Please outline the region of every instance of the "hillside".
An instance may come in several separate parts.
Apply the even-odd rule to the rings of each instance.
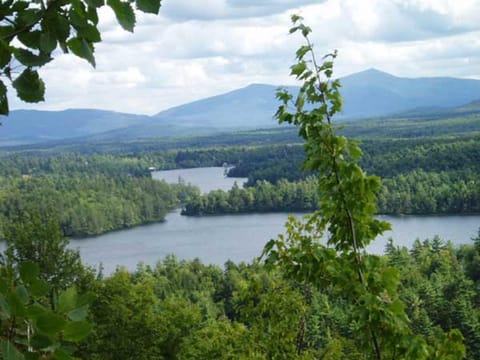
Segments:
[[[96,110],[68,110],[57,112],[18,110],[11,113],[10,117],[2,119],[4,125],[0,130],[0,145],[25,144],[53,140],[77,139],[103,141],[125,140],[143,138],[203,135],[227,131],[271,128],[277,126],[273,116],[278,106],[278,102],[274,96],[278,86],[263,84],[254,84],[223,94],[196,101],[169,109],[152,116],[128,114]],[[434,117],[440,114],[451,113],[455,115],[478,112],[480,95],[480,80],[446,78],[400,78],[377,70],[371,69],[342,78],[342,94],[344,98],[344,110],[340,118],[350,120],[354,119],[401,114],[403,118],[427,116]],[[298,88],[290,87],[291,92],[296,92]]]
[[[402,112],[413,109],[444,108],[456,107],[480,99],[480,81],[476,80],[443,77],[421,78],[401,78],[374,69],[370,69],[359,73],[353,74],[342,79],[342,95],[345,99],[344,108],[344,117],[366,117],[379,116]]]
[[[1,124],[0,131],[0,144],[4,146],[9,145],[34,143],[55,140],[62,140],[82,137],[104,132],[118,128],[126,127],[143,122],[149,119],[149,116],[113,112],[109,111],[86,109],[70,109],[62,111],[50,111],[20,110],[12,111],[8,117],[0,117]]]

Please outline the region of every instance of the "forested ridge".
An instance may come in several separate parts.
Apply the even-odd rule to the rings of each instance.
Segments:
[[[379,214],[425,214],[478,213],[480,209],[480,189],[478,185],[480,170],[480,138],[476,136],[460,137],[409,139],[368,140],[362,142],[363,156],[360,163],[367,173],[379,175],[383,178],[383,185],[378,195]],[[230,158],[235,159],[235,166],[229,172],[230,177],[248,177],[247,189],[234,189],[227,193],[220,191],[192,198],[185,206],[184,214],[188,215],[280,211],[310,211],[316,209],[320,194],[316,193],[312,173],[301,169],[304,161],[303,146],[299,144],[259,147],[244,149],[236,153],[229,149],[201,150],[181,153],[181,159],[191,164],[195,162],[208,163],[208,158],[213,164],[216,159],[223,160],[222,154],[232,154]]]

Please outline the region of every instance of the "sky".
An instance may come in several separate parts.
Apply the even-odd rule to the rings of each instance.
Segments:
[[[87,62],[72,55],[58,53],[55,59],[40,71],[46,85],[46,101],[38,104],[25,104],[10,95],[11,109],[26,108],[44,110],[60,110],[70,108],[93,108],[140,114],[154,114],[171,107],[234,90],[256,82],[277,85],[295,84],[295,80],[289,76],[289,67],[294,61],[295,50],[302,44],[300,35],[289,35],[290,17],[294,13],[302,16],[313,31],[312,38],[318,54],[322,55],[337,49],[339,54],[335,64],[334,76],[339,77],[372,68],[381,70],[396,76],[409,77],[445,76],[480,79],[480,0],[163,0],[159,16],[138,13],[134,34],[122,30],[117,23],[113,12],[107,8],[100,9],[100,26],[103,41],[95,47],[97,66],[94,70]]]

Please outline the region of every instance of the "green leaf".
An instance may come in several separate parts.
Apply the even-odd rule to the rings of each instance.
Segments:
[[[0,115],[8,115],[9,113],[9,108],[7,94],[7,89],[3,82],[0,79]],[[1,293],[1,289],[0,291]]]
[[[67,314],[68,318],[74,321],[76,321],[85,320],[88,314],[88,305],[85,305],[71,311]]]
[[[303,45],[305,46],[302,46],[297,50],[296,55],[297,59],[302,60],[307,53],[312,50],[311,46],[307,45]]]
[[[40,357],[41,355],[39,353],[27,352],[25,355],[25,359],[28,360],[41,360]]]
[[[305,38],[306,37],[312,32],[312,29],[309,27],[302,24],[302,25],[299,26],[300,30],[301,28],[302,34]]]
[[[12,84],[15,89],[16,89],[18,97],[22,100],[28,102],[38,102],[44,100],[45,87],[44,83],[40,78],[37,71],[27,68],[22,73]]]
[[[89,6],[86,14],[88,20],[96,26],[97,25],[99,21],[97,9],[94,7]]]
[[[35,263],[31,261],[26,261],[21,264],[19,270],[22,281],[26,283],[30,283],[37,279],[39,275],[39,266]]]
[[[25,286],[23,285],[18,285],[15,291],[19,298],[22,302],[23,304],[27,304],[29,300],[29,295],[27,290]]]
[[[12,52],[17,60],[21,63],[26,66],[42,66],[51,61],[53,59],[49,55],[41,53],[37,55],[28,50],[20,48],[14,48]]]
[[[0,38],[4,40],[7,44],[8,43],[12,40],[12,35],[15,31],[15,27],[10,25],[6,25],[8,26],[0,26]]]
[[[5,279],[0,278],[0,294],[6,294],[7,290],[8,292],[9,287]],[[0,79],[0,86],[3,85],[3,84]]]
[[[95,299],[95,295],[91,292],[87,292],[85,293],[80,295],[77,301],[77,306],[82,306],[91,304]]]
[[[50,289],[49,285],[45,280],[41,279],[36,279],[35,281],[31,282],[31,283],[28,289],[32,295],[33,296],[37,297],[41,297],[47,294]]]
[[[26,309],[23,301],[21,297],[16,292],[12,292],[6,296],[6,301],[8,302],[11,312],[12,315],[20,316],[24,316],[26,313]]]
[[[3,314],[6,318],[10,317],[11,313],[10,307],[8,303],[3,295],[0,295],[0,309]]]
[[[88,24],[87,26],[77,31],[78,37],[84,38],[90,42],[94,43],[96,42],[100,42],[101,40],[101,36],[96,26],[90,25]]]
[[[26,316],[27,316],[31,319],[37,319],[41,316],[45,314],[46,314],[47,310],[40,305],[38,304],[33,304],[26,307]]]
[[[133,32],[136,20],[135,18],[135,14],[130,3],[119,0],[107,0],[107,4],[111,7],[115,14],[118,21],[122,28],[128,31]]]
[[[32,25],[36,23],[41,20],[44,15],[44,11],[40,9],[28,9],[20,12],[16,22],[17,24],[18,25],[27,27]]]
[[[67,42],[67,44],[68,48],[77,56],[86,60],[94,67],[96,66],[95,60],[91,46],[89,45],[85,39],[76,37],[71,39]]]
[[[16,1],[12,7],[12,10],[16,12],[22,11],[28,8],[29,4],[29,2],[27,1]]]
[[[105,0],[86,0],[85,2],[91,7],[97,8],[103,6],[105,4]]]
[[[92,330],[92,326],[89,322],[85,321],[74,321],[67,324],[63,332],[64,339],[68,341],[76,342],[81,340],[88,336]]]
[[[75,287],[70,287],[59,295],[58,305],[57,309],[59,313],[66,313],[71,311],[75,309],[76,307],[78,295]]]
[[[303,19],[303,17],[299,15],[295,14],[294,14],[292,15],[291,16],[291,22],[294,23],[299,22],[297,21],[302,21]]]
[[[54,355],[55,355],[55,359],[60,360],[71,360],[75,359],[73,358],[64,350],[60,348],[58,348],[57,350],[56,348]]]
[[[24,358],[23,354],[21,354],[18,350],[10,341],[2,340],[1,343],[2,358],[5,360],[23,360]]]
[[[75,11],[72,7],[69,12],[69,16],[70,24],[77,30],[81,29],[87,26],[88,24],[88,20],[86,17],[86,12],[85,14],[81,12],[77,11]]]
[[[9,47],[5,41],[1,39],[0,40],[0,68],[2,68],[8,64],[10,64],[9,63],[11,59],[11,51]]]
[[[63,318],[55,314],[47,313],[38,317],[36,324],[39,332],[48,335],[54,335],[59,332],[63,330],[66,324],[66,322]]]
[[[40,50],[45,53],[50,53],[55,49],[57,45],[57,41],[55,36],[53,33],[49,32],[45,32],[40,35],[39,46]]]
[[[307,68],[307,64],[303,61],[300,62],[292,66],[291,67],[291,75],[296,75],[297,77],[301,75]]]
[[[54,35],[59,42],[65,42],[70,34],[70,24],[66,16],[59,14],[55,14],[57,15],[47,19],[47,27]]]
[[[158,14],[161,5],[161,1],[159,0],[136,0],[136,5],[137,9],[146,13],[149,13]]]
[[[25,32],[20,34],[17,36],[20,41],[25,45],[30,48],[37,49],[39,48],[40,37],[42,33],[42,32],[37,30],[35,31]]]
[[[35,349],[44,349],[52,345],[53,344],[51,339],[47,336],[39,334],[36,334],[32,337],[30,345]]]

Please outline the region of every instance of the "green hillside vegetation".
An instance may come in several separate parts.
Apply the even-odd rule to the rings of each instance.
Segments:
[[[257,136],[273,140],[271,145],[260,145],[248,142],[251,134],[231,134],[232,143],[244,145],[211,146],[213,138],[186,139],[178,144],[169,143],[164,150],[146,150],[140,142],[135,150],[129,149],[111,154],[101,152],[92,154],[62,152],[55,148],[21,150],[1,152],[0,173],[0,217],[11,219],[17,210],[41,207],[58,213],[65,235],[78,237],[98,234],[164,219],[165,213],[185,201],[184,213],[190,215],[283,211],[310,211],[316,209],[318,198],[311,172],[300,169],[304,159],[303,144],[274,144],[277,139],[291,133],[288,129],[277,132],[262,132]],[[378,198],[379,212],[387,214],[427,214],[480,212],[478,183],[480,148],[478,135],[463,136],[450,135],[443,137],[433,137],[390,139],[363,139],[362,144],[364,155],[361,160],[362,166],[368,173],[382,175],[384,184]],[[228,176],[248,177],[249,188],[235,189],[229,194],[218,191],[201,197],[197,190],[180,185],[173,187],[151,179],[148,168],[169,169],[205,166],[222,166],[225,162],[234,166]],[[197,147],[183,148],[196,143]]]
[[[37,211],[54,215],[59,220],[63,235],[71,237],[82,237],[101,234],[107,232],[153,222],[163,221],[167,213],[175,208],[188,197],[197,193],[198,189],[185,185],[171,185],[146,177],[137,178],[131,177],[112,178],[104,175],[70,174],[68,175],[52,175],[44,176],[0,179],[0,219],[3,224],[9,221],[14,221],[19,214]]]
[[[133,273],[121,268],[108,276],[97,274],[81,264],[78,252],[64,248],[68,242],[62,238],[58,222],[37,213],[29,217],[25,214],[10,230],[6,260],[13,266],[20,266],[28,291],[34,293],[36,314],[28,312],[32,307],[21,302],[16,306],[17,319],[30,319],[42,313],[42,321],[55,326],[59,333],[45,329],[35,339],[35,346],[52,343],[50,339],[75,340],[68,345],[70,355],[83,359],[123,360],[152,359],[306,359],[365,360],[362,339],[356,336],[354,307],[343,297],[337,296],[335,286],[318,287],[304,282],[288,279],[283,271],[257,262],[250,264],[227,262],[224,268],[202,264],[199,260],[181,261],[172,256],[159,260],[155,266],[139,265]],[[380,261],[396,271],[400,279],[400,296],[405,305],[414,334],[424,336],[430,350],[437,355],[428,359],[461,359],[474,360],[479,358],[480,316],[478,305],[480,282],[480,233],[473,244],[456,248],[438,238],[415,242],[411,249],[399,248],[390,243]],[[72,328],[67,322],[59,324],[57,319],[65,317],[79,327],[65,339],[61,337],[65,327]],[[35,260],[39,264],[27,272],[24,265],[26,260]],[[35,286],[48,280],[49,286],[41,293]],[[59,300],[51,300],[48,293],[57,293]],[[6,326],[11,324],[9,318],[1,323]],[[56,306],[56,310],[49,310],[52,301]],[[22,333],[16,335],[18,340],[22,340]]]
[[[76,353],[80,358],[97,359],[241,359],[365,359],[365,355],[360,351],[361,345],[355,337],[350,305],[342,298],[335,296],[332,287],[320,288],[284,279],[281,272],[269,270],[260,264],[236,264],[229,262],[222,268],[204,265],[199,261],[179,261],[170,256],[151,267],[140,265],[137,271],[130,273],[122,268],[107,278],[96,280],[89,286],[95,295],[95,300],[91,306],[91,318],[95,326],[95,333],[77,347]],[[424,335],[428,339],[441,339],[437,345],[438,359],[477,359],[480,355],[479,340],[480,316],[478,305],[480,240],[476,239],[476,244],[458,249],[437,238],[415,243],[411,250],[389,246],[382,260],[395,268],[402,280],[400,293],[415,333]],[[461,335],[452,329],[458,329],[465,339],[466,357],[462,356],[462,347],[455,344],[455,339]]]
[[[2,147],[3,151],[27,154],[79,153],[84,154],[122,154],[161,151],[176,149],[188,149],[202,147],[213,147],[237,145],[253,145],[289,143],[300,143],[301,139],[292,127],[262,129],[224,132],[218,134],[189,136],[166,137],[166,132],[155,133],[146,131],[146,136],[141,139],[126,139],[122,138],[110,139],[106,137],[102,139],[83,138],[29,145]],[[480,134],[480,109],[477,101],[462,106],[441,110],[422,110],[412,111],[395,115],[351,121],[339,120],[340,127],[339,131],[345,136],[362,139],[383,139],[445,137],[457,135],[468,136]],[[275,107],[270,110],[269,119]]]
[[[366,140],[362,142],[363,156],[360,163],[367,173],[379,175],[383,178],[383,186],[378,195],[379,212],[385,214],[425,214],[476,213],[480,212],[480,189],[478,185],[480,170],[480,137],[476,136],[463,137],[452,136],[440,138]],[[258,147],[233,151],[233,149],[192,151],[187,153],[179,153],[181,159],[193,164],[197,161],[204,163],[214,159],[223,159],[222,153],[227,154],[236,160],[234,168],[230,170],[229,176],[245,177],[249,178],[246,189],[233,189],[229,192],[216,191],[206,195],[193,198],[186,204],[183,213],[187,215],[281,211],[311,211],[316,209],[320,195],[316,193],[312,173],[301,169],[305,159],[302,145],[275,146]]]

